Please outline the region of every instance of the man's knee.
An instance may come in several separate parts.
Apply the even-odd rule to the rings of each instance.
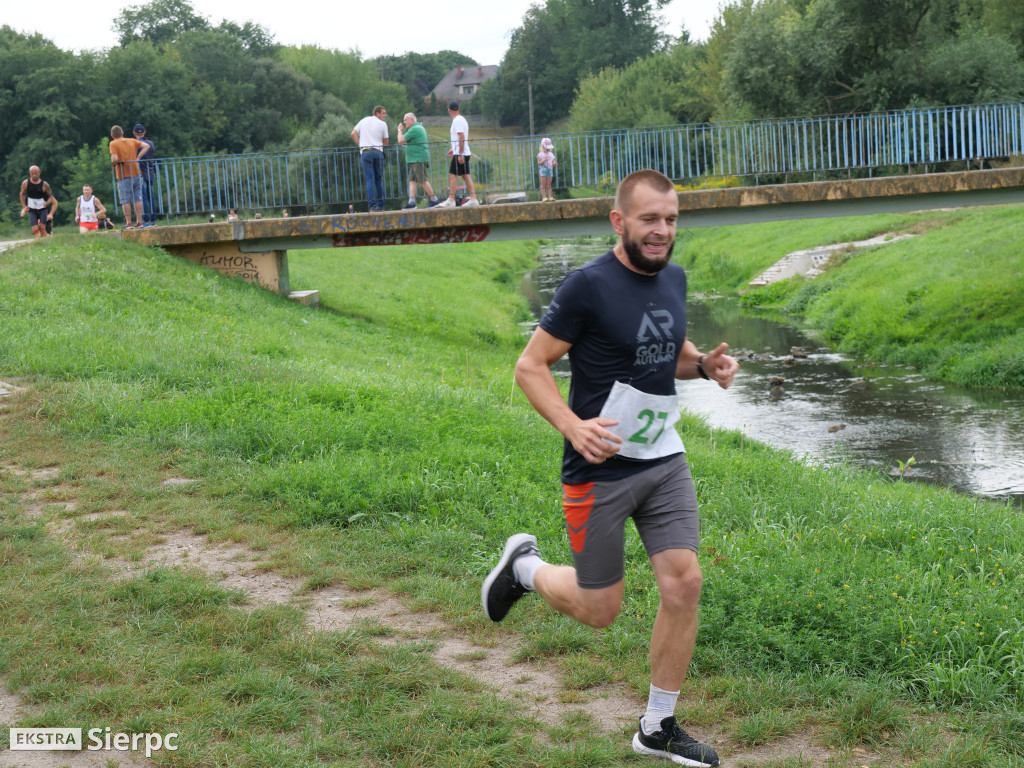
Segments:
[[[702,588],[703,578],[700,568],[695,566],[662,578],[659,583],[661,602],[669,610],[685,610],[690,609],[697,605]]]
[[[612,624],[620,612],[622,604],[622,594],[614,590],[580,590],[586,597],[584,604],[584,614],[581,618],[582,623],[595,628],[606,628]]]

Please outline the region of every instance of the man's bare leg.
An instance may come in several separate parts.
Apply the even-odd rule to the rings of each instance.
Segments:
[[[694,649],[698,622],[698,607],[702,583],[702,575],[695,552],[687,549],[672,549],[655,554],[651,559],[661,598],[651,637],[650,656],[652,683],[659,688],[670,691],[678,691],[687,673]]]
[[[534,577],[536,591],[552,608],[589,626],[600,628],[609,626],[619,613],[624,595],[623,581],[601,589],[583,589],[577,583],[575,569],[569,566],[546,564],[538,569]]]

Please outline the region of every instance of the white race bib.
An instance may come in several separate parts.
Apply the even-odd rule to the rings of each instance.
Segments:
[[[605,428],[623,439],[618,455],[627,458],[649,460],[684,452],[685,448],[674,426],[680,418],[677,395],[655,395],[642,392],[625,383],[616,381],[600,413],[600,417],[618,420],[618,425]]]

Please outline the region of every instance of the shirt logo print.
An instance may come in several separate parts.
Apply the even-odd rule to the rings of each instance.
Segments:
[[[660,340],[670,337],[670,332],[674,324],[674,320],[669,312],[665,310],[654,310],[644,313],[636,337],[637,342],[644,343],[654,338]]]
[[[670,312],[666,310],[651,310],[644,313],[636,337],[637,344],[636,351],[635,366],[654,366],[675,362],[677,355],[676,345],[671,334],[671,330],[674,324],[674,320]]]

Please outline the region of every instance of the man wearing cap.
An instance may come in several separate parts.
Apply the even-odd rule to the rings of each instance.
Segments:
[[[456,185],[458,177],[462,178],[465,184],[468,197],[463,206],[479,206],[470,172],[470,158],[471,154],[468,142],[468,122],[460,113],[460,104],[456,101],[451,101],[448,106],[448,111],[453,120],[450,131],[450,135],[452,147],[447,154],[452,158],[449,170],[449,196],[447,200],[439,203],[437,207],[452,207],[456,206],[455,197]]]
[[[385,120],[387,113],[385,107],[378,105],[373,109],[373,114],[360,120],[351,133],[352,139],[360,147],[360,162],[366,181],[369,206],[370,212],[382,212],[384,207],[383,171],[384,165],[384,148],[388,143],[388,129]]]
[[[152,141],[146,137],[146,130],[143,124],[139,123],[134,126],[133,135],[139,141],[148,146],[148,152],[139,155],[139,164],[142,183],[143,227],[155,226],[156,220],[153,190],[153,183],[155,179],[155,147]]]

